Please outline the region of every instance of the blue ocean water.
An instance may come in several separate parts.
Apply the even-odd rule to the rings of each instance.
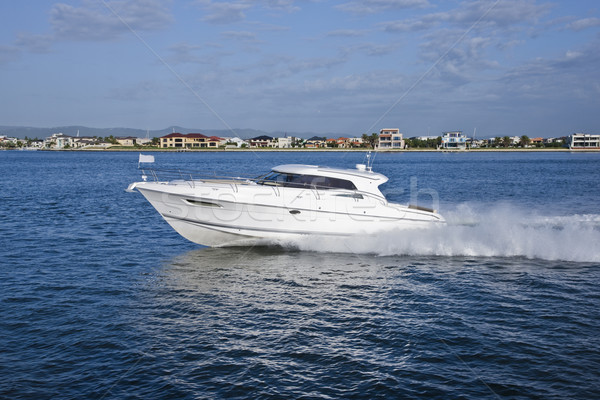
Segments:
[[[446,217],[449,226],[432,232],[394,233],[350,241],[314,241],[260,248],[202,248],[178,236],[140,195],[124,192],[129,183],[139,180],[136,153],[32,152],[0,151],[0,398],[20,399],[199,398],[346,398],[579,399],[600,398],[600,181],[600,153],[376,153],[373,169],[390,177],[383,191],[393,201],[434,206]],[[364,161],[364,153],[252,152],[246,153],[155,153],[157,166],[189,168],[253,177],[283,162],[349,167]]]

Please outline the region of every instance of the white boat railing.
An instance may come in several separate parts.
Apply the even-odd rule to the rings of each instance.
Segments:
[[[381,202],[387,203],[385,197],[369,192],[334,187],[308,183],[281,182],[266,180],[264,178],[266,174],[255,178],[235,177],[218,175],[215,173],[211,174],[204,171],[195,171],[176,169],[171,170],[167,169],[143,168],[141,169],[143,180],[150,180],[155,182],[172,183],[183,183],[188,184],[191,188],[195,188],[196,184],[209,185],[229,185],[234,192],[238,192],[238,185],[262,185],[272,187],[276,195],[279,196],[281,187],[287,187],[301,189],[311,190],[317,199],[321,197],[320,192],[336,192],[340,191],[347,194],[346,197],[352,197],[358,202],[362,197],[369,197],[377,200]]]
[[[204,171],[193,171],[177,169],[172,170],[168,169],[141,168],[142,177],[146,177],[145,180],[150,180],[156,182],[184,182],[194,188],[197,182],[202,184],[211,183],[229,184],[237,192],[237,187],[236,185],[245,183],[248,184],[254,183],[258,180],[254,178],[223,176],[215,174],[211,174]]]

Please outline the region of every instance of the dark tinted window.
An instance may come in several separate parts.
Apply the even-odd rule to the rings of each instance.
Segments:
[[[271,182],[284,186],[289,187],[309,188],[328,189],[336,188],[339,189],[356,190],[355,185],[350,181],[337,178],[317,176],[279,173],[271,173],[261,179],[258,183],[267,184]]]

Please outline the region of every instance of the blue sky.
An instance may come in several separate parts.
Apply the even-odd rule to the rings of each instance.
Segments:
[[[0,124],[45,127],[72,125],[161,129],[172,125],[210,129],[250,128],[268,131],[335,133],[351,136],[397,127],[407,136],[436,135],[448,130],[477,131],[477,137],[520,135],[555,137],[577,132],[600,133],[600,4],[595,0],[490,0],[446,1],[425,0],[309,1],[281,0],[227,1],[205,0],[5,1],[0,3]]]

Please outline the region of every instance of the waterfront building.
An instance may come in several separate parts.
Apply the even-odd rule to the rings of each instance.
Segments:
[[[16,147],[20,139],[11,137],[4,136],[0,136],[0,147]]]
[[[398,131],[400,130],[395,128],[393,129],[381,129],[379,135],[378,143],[376,145],[378,149],[405,149],[405,143],[403,138],[403,134]]]
[[[544,141],[545,144],[550,144],[563,142],[561,138],[545,138]]]
[[[326,147],[326,143],[327,138],[323,137],[314,136],[305,141],[304,146],[306,148],[319,148]]]
[[[443,150],[466,150],[466,146],[467,140],[466,136],[463,135],[462,131],[450,131],[446,132],[443,132],[441,148]]]
[[[133,146],[137,144],[136,140],[138,139],[137,137],[133,137],[129,136],[130,137],[116,137],[115,139],[119,144],[121,146]]]
[[[221,139],[223,140],[226,147],[227,148],[241,148],[244,144],[248,146],[248,142],[238,137],[225,137]]]
[[[480,148],[487,144],[487,140],[479,139],[475,139],[467,138],[466,142],[470,149],[471,148]]]
[[[66,145],[72,146],[72,137],[61,133],[54,133],[49,137],[45,138],[44,143],[44,147],[48,148],[59,149],[63,149]]]
[[[511,144],[514,146],[519,145],[519,144],[521,141],[521,136],[512,136],[511,138],[510,136]]]
[[[354,137],[349,139],[352,148],[358,148],[362,147],[364,142],[362,138],[360,137]]]
[[[277,147],[280,148],[292,148],[297,146],[300,147],[301,145],[302,139],[300,139],[296,137],[290,136],[291,137],[286,136],[282,138],[276,138],[277,143]]]
[[[567,140],[567,144],[570,149],[600,149],[600,135],[596,134],[575,133],[568,136]]]
[[[276,148],[277,146],[277,141],[272,137],[264,135],[263,135],[248,140],[249,143],[251,148]]]
[[[221,143],[222,139],[218,137],[214,136],[209,137],[205,135],[198,133],[180,134],[182,133],[172,133],[162,137],[160,137],[160,148],[186,148],[190,149],[209,148],[218,148]]]
[[[292,146],[292,138],[290,137],[285,137],[281,138],[277,138],[277,147],[280,148],[291,148]]]
[[[326,144],[326,147],[336,147],[337,145],[337,140],[333,138],[330,138],[325,140]]]
[[[81,148],[98,145],[97,144],[101,141],[99,139],[92,137],[71,137],[70,140],[70,146],[73,148]]]
[[[337,139],[336,143],[338,148],[348,148],[352,147],[352,145],[350,139],[345,137],[341,137]]]
[[[530,144],[534,146],[542,145],[544,143],[544,139],[540,137],[536,137],[538,138],[531,138],[530,140]]]

